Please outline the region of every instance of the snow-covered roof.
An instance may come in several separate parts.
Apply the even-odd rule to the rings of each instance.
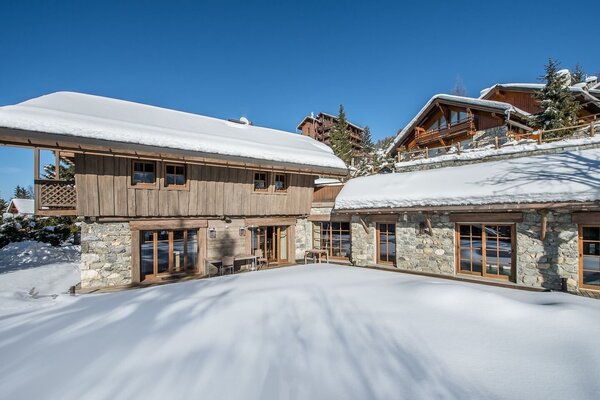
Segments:
[[[311,115],[308,115],[303,118],[303,120],[297,125],[297,129],[301,129],[301,126],[308,120],[317,120],[318,118]],[[346,119],[346,123],[351,126],[359,130],[363,131],[365,129],[364,128],[357,125],[347,120]],[[319,115],[324,115],[337,120],[338,116],[324,112],[320,112]]]
[[[336,186],[343,185],[343,184],[339,179],[331,178],[317,178],[319,179],[315,179],[314,185],[317,186]]]
[[[509,90],[512,89],[541,90],[545,87],[545,83],[499,83],[494,85],[490,88],[482,90],[480,95],[480,99],[486,99],[496,88],[507,89]],[[570,91],[575,94],[579,94],[586,98],[590,102],[595,104],[600,108],[600,103],[598,103],[598,99],[591,95],[585,85],[576,84],[576,85],[569,86]]]
[[[273,161],[278,163],[337,169],[341,172],[348,170],[342,160],[335,156],[329,147],[311,138],[290,132],[232,122],[215,118],[121,100],[73,92],[56,92],[13,105],[0,107],[0,127],[48,133],[74,137],[95,139],[101,141],[153,146],[158,148],[218,155],[245,159]]]
[[[420,207],[531,203],[566,202],[600,202],[600,181],[597,176],[600,165],[600,149],[587,149],[556,154],[542,155],[495,161],[411,172],[379,175],[350,179],[336,198],[335,209],[343,210],[358,209],[411,208]]]
[[[29,215],[33,215],[35,212],[35,203],[33,199],[18,199],[16,198],[11,200],[6,210],[8,212],[13,206],[18,212],[18,214]]]
[[[475,98],[444,94],[435,94],[416,115],[396,136],[386,150],[388,154],[395,149],[399,142],[400,142],[407,136],[424,113],[433,105],[435,101],[439,100],[467,105],[474,107],[478,107],[496,109],[504,112],[505,114],[512,113],[525,117],[530,114],[508,103],[496,101]]]

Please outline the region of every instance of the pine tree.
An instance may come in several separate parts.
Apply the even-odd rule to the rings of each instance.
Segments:
[[[8,206],[8,202],[5,199],[1,198],[0,199],[0,216],[1,218],[1,214],[5,213]]]
[[[330,132],[330,138],[331,146],[335,154],[348,165],[350,165],[352,160],[352,145],[349,132],[343,105],[340,105],[338,118],[337,122]]]
[[[463,96],[463,97],[468,95],[466,87],[465,87],[462,79],[459,74],[456,79],[454,88],[451,90],[450,94],[458,96]]]
[[[384,171],[393,171],[395,161],[393,157],[388,156],[385,150],[394,138],[390,137],[379,140],[376,144],[373,144],[369,153],[365,152],[356,165],[355,168],[352,172],[352,177],[362,176],[380,173]]]
[[[43,171],[42,176],[46,179],[74,180],[75,171],[74,170],[74,163],[66,158],[61,158],[59,166],[59,177],[56,177],[56,170],[54,164],[47,164],[43,166]]]
[[[13,197],[17,199],[32,199],[33,197],[33,191],[30,189],[17,185],[15,188]]]
[[[580,106],[575,99],[567,84],[567,75],[558,73],[559,62],[549,59],[548,63],[545,67],[545,75],[539,78],[546,83],[543,89],[535,93],[535,97],[539,102],[541,112],[530,117],[530,122],[532,126],[546,130],[557,129],[575,125],[577,121],[577,117]],[[553,137],[562,136],[568,133],[568,130],[554,132],[548,136]]]
[[[362,142],[363,152],[366,153],[370,153],[374,151],[375,148],[369,126],[365,126],[363,131]]]
[[[584,82],[587,76],[587,75],[583,70],[580,64],[578,63],[577,63],[571,75],[571,84],[574,85],[574,84]]]

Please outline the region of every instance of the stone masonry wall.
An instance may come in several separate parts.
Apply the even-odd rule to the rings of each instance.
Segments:
[[[128,223],[88,223],[82,222],[81,229],[81,288],[89,288],[122,285],[132,283],[131,256],[131,232]]]
[[[568,289],[573,290],[577,288],[578,282],[578,226],[571,222],[571,213],[562,211],[548,212],[547,221],[547,231],[545,241],[540,240],[541,223],[542,217],[538,212],[529,212],[523,213],[523,222],[517,224],[517,283],[528,286],[555,289],[561,289],[561,278],[567,278]]]
[[[354,265],[361,266],[371,266],[376,264],[376,224],[368,220],[368,218],[364,218],[368,228],[366,232],[358,216],[353,216],[351,222],[351,260]]]
[[[304,258],[305,250],[312,249],[312,223],[305,218],[301,218],[296,220],[295,229],[295,260],[303,260]]]
[[[396,226],[396,247],[397,267],[401,269],[448,275],[453,275],[455,262],[454,255],[454,223],[450,222],[449,214],[431,214],[430,218],[433,232],[433,236],[421,230],[426,227],[424,215],[419,214],[408,214],[400,216]]]

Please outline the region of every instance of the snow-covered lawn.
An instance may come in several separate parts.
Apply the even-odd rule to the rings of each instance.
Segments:
[[[0,392],[5,399],[433,399],[600,399],[600,301],[559,293],[537,293],[335,265],[317,264],[242,274],[107,294],[72,297],[61,296],[54,306],[0,317]]]
[[[11,243],[0,249],[0,315],[15,312],[20,312],[28,308],[36,309],[43,305],[52,304],[62,299],[54,299],[56,295],[67,292],[70,286],[77,284],[80,280],[80,272],[79,268],[80,252],[79,246],[73,246],[53,247],[49,244],[32,241]]]

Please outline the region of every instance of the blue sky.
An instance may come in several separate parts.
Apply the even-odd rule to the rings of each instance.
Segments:
[[[408,122],[432,94],[451,91],[459,76],[472,97],[495,82],[536,81],[549,56],[559,60],[565,68],[580,63],[589,74],[600,71],[596,20],[598,2],[586,1],[507,1],[501,2],[423,1],[405,2],[351,1],[251,2],[147,1],[139,2],[83,1],[3,2],[0,29],[0,105],[11,104],[58,90],[81,91],[223,118],[248,117],[254,124],[292,131],[306,113],[324,111],[335,113],[342,102],[351,122],[370,126],[376,138],[391,135]],[[0,147],[0,196],[9,198],[15,185],[32,184],[32,151]]]

